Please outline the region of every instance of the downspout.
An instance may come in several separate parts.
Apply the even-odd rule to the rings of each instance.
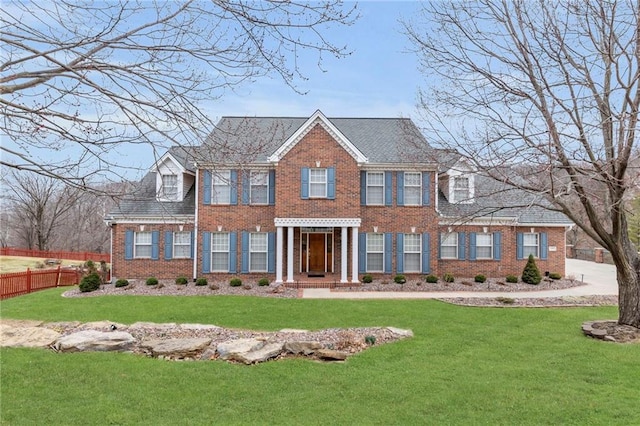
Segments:
[[[113,227],[111,222],[109,222],[110,232],[110,254],[111,272],[110,276],[111,280],[111,283],[115,283],[114,274],[113,251]]]
[[[195,165],[196,170],[195,183],[196,189],[195,197],[195,201],[194,234],[193,267],[192,276],[193,274],[193,281],[195,282],[197,278],[197,270],[198,248],[198,227],[199,195],[199,169],[196,162]]]

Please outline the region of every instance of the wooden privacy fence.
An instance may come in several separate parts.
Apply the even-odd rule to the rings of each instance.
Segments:
[[[11,297],[27,294],[39,290],[61,286],[68,286],[77,285],[81,278],[81,271],[74,269],[64,269],[59,266],[55,269],[32,271],[29,269],[25,272],[10,273],[0,274],[0,299],[5,299]]]
[[[21,256],[28,257],[49,258],[88,261],[86,260],[91,260],[97,263],[103,261],[109,263],[110,261],[110,253],[104,253],[81,252],[61,251],[46,251],[23,249],[7,247],[0,248],[0,255],[9,256]]]

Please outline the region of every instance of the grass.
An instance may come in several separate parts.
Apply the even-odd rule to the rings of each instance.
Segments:
[[[246,297],[109,297],[64,299],[58,296],[65,289],[52,289],[0,302],[3,318],[88,321],[106,319],[126,323],[138,321],[211,323],[222,326],[265,330],[387,325],[413,329],[416,337],[388,345],[373,347],[341,364],[325,364],[299,359],[270,362],[254,366],[234,365],[221,362],[167,362],[125,354],[86,353],[78,354],[59,354],[39,349],[1,349],[1,423],[10,425],[33,424],[144,424],[165,425],[234,424],[594,424],[640,424],[638,375],[639,345],[618,345],[584,338],[579,325],[589,319],[615,318],[615,308],[513,309],[460,307],[427,300],[354,301],[340,300],[269,299]]]
[[[27,270],[28,268],[32,270],[57,267],[58,265],[49,266],[44,264],[48,258],[23,257],[19,256],[0,256],[0,273],[22,272]],[[80,265],[84,263],[82,260],[61,260],[61,266],[76,265]],[[39,265],[46,265],[42,268],[38,268]]]

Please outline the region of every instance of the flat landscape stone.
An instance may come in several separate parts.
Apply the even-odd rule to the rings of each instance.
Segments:
[[[61,334],[53,330],[47,328],[30,326],[16,327],[5,324],[0,324],[0,347],[47,347],[54,343],[59,338]]]
[[[59,351],[66,352],[93,351],[129,351],[136,341],[132,335],[126,332],[119,331],[109,332],[105,332],[93,330],[85,330],[60,337],[54,344],[55,349]]]

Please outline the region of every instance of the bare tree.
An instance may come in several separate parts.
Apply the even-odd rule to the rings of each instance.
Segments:
[[[49,250],[57,237],[65,238],[70,235],[61,235],[56,232],[64,221],[64,217],[74,206],[80,197],[81,191],[76,188],[66,187],[62,181],[32,173],[21,173],[13,172],[7,182],[4,204],[8,206],[7,211],[11,213],[11,226],[14,233],[14,238],[20,245],[30,249]]]
[[[162,151],[169,146],[203,141],[214,125],[205,105],[238,86],[264,76],[276,76],[299,92],[298,82],[305,78],[300,67],[306,55],[312,55],[321,67],[324,55],[342,57],[348,53],[345,48],[328,40],[326,31],[333,26],[350,24],[357,18],[354,7],[344,7],[340,0],[326,0],[318,2],[286,1],[219,0],[113,1],[96,3],[86,0],[69,0],[50,2],[28,2],[20,0],[3,1],[0,40],[2,51],[0,85],[2,121],[0,130],[12,143],[2,143],[0,164],[13,169],[26,170],[84,187],[95,181],[104,181],[104,175],[119,177],[124,170],[108,156],[125,144],[148,144]],[[57,155],[37,156],[38,150]]]
[[[629,166],[638,154],[636,143],[640,100],[640,7],[637,0],[610,1],[481,0],[472,2],[431,3],[425,6],[422,15],[403,25],[420,59],[427,85],[420,93],[419,103],[434,144],[459,151],[483,173],[538,196],[541,205],[564,213],[599,244],[610,251],[616,265],[619,288],[619,323],[640,327],[640,258],[627,233],[627,212],[624,207],[630,190],[640,185],[638,170]]]

